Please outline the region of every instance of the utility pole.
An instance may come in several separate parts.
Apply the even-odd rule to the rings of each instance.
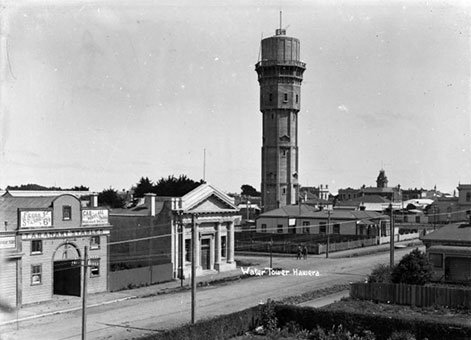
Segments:
[[[180,209],[178,212],[179,240],[179,254],[180,252],[179,259],[179,275],[181,283],[181,287],[185,286],[184,285],[184,279],[183,266],[184,262],[183,258],[184,254],[184,248],[183,250],[184,245],[183,236],[184,238],[183,217],[183,213]]]
[[[88,246],[84,246],[84,262],[83,269],[84,267],[83,273],[82,294],[82,334],[81,339],[84,340],[86,339],[86,304],[87,288],[87,284],[88,270],[87,272],[88,264]]]
[[[393,268],[394,264],[394,222],[393,209],[392,202],[389,206],[390,210],[390,268]]]
[[[327,241],[326,254],[326,258],[330,257],[329,256],[330,238],[330,222],[331,212],[332,211],[328,210],[328,215],[327,232]]]
[[[192,214],[192,255],[191,282],[191,288],[192,286],[191,293],[191,323],[194,324],[195,322],[195,317],[196,289],[196,244],[197,230],[197,226],[195,218],[195,214]]]

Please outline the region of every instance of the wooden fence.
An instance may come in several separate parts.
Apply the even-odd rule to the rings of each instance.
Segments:
[[[471,309],[471,288],[461,288],[430,286],[425,286],[402,284],[376,283],[352,283],[350,290],[350,295],[352,298],[397,304],[424,307],[431,306],[445,306],[453,308],[462,308]]]
[[[322,254],[326,252],[326,244],[318,243],[297,243],[286,241],[288,242],[274,242],[271,245],[270,242],[250,241],[240,241],[236,240],[235,245],[235,251],[242,251],[265,252],[270,252],[270,248],[275,253],[287,253],[296,254],[299,244],[307,246],[308,254]],[[330,242],[329,251],[333,252],[343,250],[375,245],[377,244],[376,238],[365,238],[365,239],[345,241],[346,242]]]

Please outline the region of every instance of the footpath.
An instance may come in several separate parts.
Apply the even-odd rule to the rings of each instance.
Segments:
[[[25,305],[11,312],[0,311],[0,327],[7,325],[51,315],[70,312],[78,310],[82,308],[82,301],[80,297],[66,296],[61,296],[55,295],[52,300],[45,302],[35,304]],[[181,291],[190,289],[190,280],[185,278],[182,289],[180,280],[176,280],[164,283],[126,290],[115,292],[107,292],[91,294],[87,294],[87,307],[92,307],[109,304],[131,299],[140,298]],[[215,271],[202,276],[197,277],[197,285],[202,286],[216,284],[222,284],[241,279],[245,277],[240,268],[231,271],[219,273]],[[329,254],[329,257],[334,258],[352,257],[366,255],[373,253],[389,251],[389,244],[382,244],[382,245],[346,250]],[[258,253],[236,252],[236,257],[243,262],[257,260],[255,259],[270,256],[270,253]],[[423,244],[417,240],[410,240],[397,243],[401,247],[419,247]],[[274,258],[290,257],[294,254],[272,254]],[[308,257],[325,258],[325,254],[319,255],[310,255]],[[258,267],[255,263],[253,267]],[[347,294],[343,291],[343,295]]]

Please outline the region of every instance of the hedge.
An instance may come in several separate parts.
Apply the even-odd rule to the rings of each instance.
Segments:
[[[415,335],[417,339],[439,340],[448,339],[460,340],[471,339],[471,325],[449,322],[441,322],[424,320],[414,317],[391,317],[383,315],[360,313],[362,312],[355,313],[339,311],[334,311],[304,307],[284,305],[278,305],[275,310],[279,323],[278,327],[282,327],[290,321],[294,321],[300,325],[302,329],[313,330],[319,326],[325,329],[331,329],[335,325],[341,325],[346,329],[353,333],[359,334],[364,330],[369,330],[375,334],[377,340],[387,339],[393,332],[399,330],[408,331]]]
[[[241,311],[208,319],[197,321],[194,325],[188,324],[178,328],[151,335],[144,336],[138,339],[149,340],[173,340],[177,339],[185,340],[196,339],[200,340],[207,339],[226,339],[237,336],[254,329],[261,324],[261,306],[256,306]]]

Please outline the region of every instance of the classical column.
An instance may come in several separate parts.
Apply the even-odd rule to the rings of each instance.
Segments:
[[[228,226],[228,228],[227,235],[229,240],[228,245],[228,250],[227,248],[228,254],[228,263],[233,263],[234,261],[234,248],[235,242],[234,237],[234,221],[231,221]]]
[[[215,249],[216,253],[215,260],[215,264],[216,266],[220,266],[219,265],[221,261],[221,224],[222,223],[218,222],[216,228],[216,232]],[[220,269],[218,267],[216,269]]]

